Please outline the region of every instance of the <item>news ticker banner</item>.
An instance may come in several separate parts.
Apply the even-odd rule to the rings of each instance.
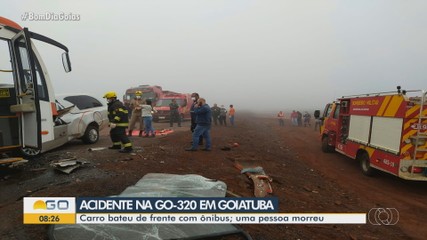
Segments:
[[[272,198],[120,198],[112,197],[108,198],[66,197],[25,197],[23,205],[23,218],[24,224],[366,224],[366,213],[278,213],[278,198]]]

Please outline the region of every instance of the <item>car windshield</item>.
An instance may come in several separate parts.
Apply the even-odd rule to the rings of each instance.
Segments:
[[[160,107],[169,106],[169,105],[172,101],[174,99],[159,99],[156,104],[157,107]],[[182,106],[183,102],[183,99],[176,99],[177,104],[180,106]]]
[[[102,107],[103,105],[101,102],[94,98],[90,96],[84,95],[79,95],[75,96],[68,96],[63,99],[71,103],[80,109],[87,109],[97,107]],[[64,104],[65,107],[67,107],[67,104]]]

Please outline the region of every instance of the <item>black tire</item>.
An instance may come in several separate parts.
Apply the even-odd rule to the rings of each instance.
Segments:
[[[29,158],[30,159],[35,158],[41,155],[41,151],[40,149],[28,148],[24,147],[20,149],[19,154],[25,158]]]
[[[370,166],[370,160],[369,156],[365,151],[358,156],[359,164],[360,162],[360,167],[362,171],[363,174],[367,176],[374,176],[375,174],[375,169]]]
[[[89,125],[86,129],[84,136],[81,138],[84,143],[88,144],[92,144],[96,143],[99,139],[99,129],[97,126],[93,125]]]
[[[334,152],[334,148],[328,144],[329,142],[329,138],[330,137],[326,136],[322,138],[322,151],[325,153],[330,153]]]

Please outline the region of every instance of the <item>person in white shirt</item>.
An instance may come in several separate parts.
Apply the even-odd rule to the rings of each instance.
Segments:
[[[145,130],[145,137],[155,137],[155,130],[152,125],[152,113],[156,112],[156,111],[152,106],[152,101],[149,99],[147,99],[145,103],[141,105],[141,114],[144,122]]]

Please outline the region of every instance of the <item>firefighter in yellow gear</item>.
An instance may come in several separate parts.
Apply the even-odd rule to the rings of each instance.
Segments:
[[[135,97],[130,103],[130,107],[132,110],[131,118],[130,121],[128,134],[131,136],[136,123],[137,121],[139,124],[139,135],[141,138],[144,128],[144,127],[142,115],[141,105],[143,105],[142,92],[140,91],[136,91],[135,93]]]
[[[126,129],[129,123],[128,118],[128,111],[120,100],[117,99],[117,94],[114,92],[107,92],[104,96],[108,102],[108,116],[110,124],[109,125],[111,129],[110,132],[110,137],[114,145],[108,148],[111,149],[120,149],[119,152],[123,153],[127,153],[132,152],[132,144],[126,134]]]

